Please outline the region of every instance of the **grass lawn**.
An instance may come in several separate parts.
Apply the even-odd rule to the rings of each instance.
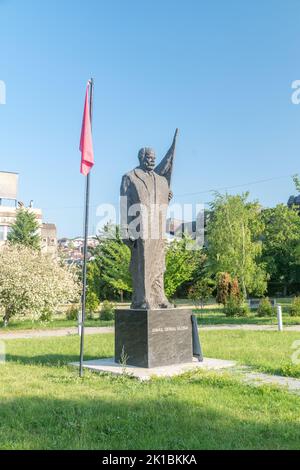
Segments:
[[[211,308],[205,308],[201,310],[199,308],[193,312],[197,315],[197,320],[199,325],[245,325],[249,324],[262,325],[277,325],[277,316],[269,317],[258,317],[254,312],[249,314],[249,316],[245,317],[227,317],[223,312],[222,314],[222,309],[218,308],[213,309]],[[292,317],[285,313],[283,313],[282,317],[283,321],[283,325],[288,326],[296,325],[300,325],[300,317]]]
[[[78,358],[79,340],[78,336],[24,340],[11,340],[6,342],[7,362],[0,365],[1,376],[0,389],[0,449],[241,449],[300,449],[300,397],[268,386],[260,388],[246,386],[226,373],[222,376],[205,372],[188,373],[179,378],[154,380],[149,383],[141,383],[126,377],[115,378],[86,372],[83,381],[77,377],[77,370],[67,367],[67,363]],[[205,354],[216,357],[226,357],[243,354],[241,361],[248,364],[251,354],[255,356],[256,366],[273,363],[274,371],[279,357],[288,362],[289,344],[300,335],[295,333],[214,331],[204,331],[201,335]],[[85,359],[111,356],[113,352],[113,334],[86,336]],[[264,357],[269,345],[274,353]]]
[[[251,366],[260,371],[272,374],[277,374],[285,376],[300,377],[300,366],[292,363],[291,356],[296,351],[292,347],[293,342],[300,339],[300,332],[256,331],[229,330],[215,331],[200,331],[200,336],[203,349],[205,356],[233,360],[237,361],[239,364]]]
[[[52,321],[48,322],[33,321],[28,319],[11,319],[8,326],[4,329],[3,322],[4,321],[0,321],[0,332],[6,332],[18,330],[30,330],[51,329],[68,328],[73,327],[77,327],[77,322],[74,320],[68,320],[64,318],[55,317]],[[86,319],[85,326],[90,327],[114,326],[114,321],[103,321],[96,318],[94,319]]]
[[[203,307],[195,309],[194,312],[197,316],[198,325],[214,325],[227,324],[240,325],[245,324],[268,325],[277,325],[277,318],[276,314],[271,317],[257,317],[256,309],[250,310],[248,317],[227,317],[223,312],[222,306],[215,304],[211,304]],[[296,325],[300,325],[300,317],[293,317],[289,315],[289,306],[291,302],[290,297],[285,299],[278,299],[276,303],[282,305],[282,312],[283,324],[287,326]]]

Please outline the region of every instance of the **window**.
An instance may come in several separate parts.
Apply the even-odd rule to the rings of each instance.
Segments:
[[[0,241],[5,241],[6,239],[6,227],[1,225],[0,228]]]

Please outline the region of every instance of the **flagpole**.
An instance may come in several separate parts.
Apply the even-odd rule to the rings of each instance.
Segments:
[[[80,359],[79,376],[83,378],[83,363],[84,341],[84,331],[86,311],[86,293],[87,287],[86,283],[87,271],[87,247],[88,237],[89,215],[89,209],[90,187],[90,172],[86,175],[85,196],[84,223],[84,241],[83,258],[82,281],[82,294],[81,301],[82,299],[81,324],[80,354]],[[91,127],[92,127],[93,107],[93,94],[94,82],[92,77],[89,82],[90,84],[89,104],[90,118]]]

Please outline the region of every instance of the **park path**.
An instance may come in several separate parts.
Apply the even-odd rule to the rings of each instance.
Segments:
[[[273,385],[284,388],[291,392],[299,394],[300,392],[300,379],[295,378],[269,374],[249,371],[245,373],[242,377],[242,381],[247,384],[255,386],[268,385]]]
[[[3,332],[0,333],[0,340],[19,339],[25,339],[49,337],[60,337],[74,335],[78,334],[78,329],[75,327],[71,327],[67,328],[34,330],[19,330]],[[199,327],[199,331],[216,330],[235,330],[258,331],[277,331],[277,325],[254,325],[248,324],[246,325],[208,325]],[[114,333],[114,327],[85,327],[85,335],[100,334]],[[300,331],[300,325],[296,325],[292,326],[288,326],[284,327],[284,331]]]

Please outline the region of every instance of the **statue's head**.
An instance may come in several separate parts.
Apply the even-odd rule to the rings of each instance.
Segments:
[[[155,158],[156,160],[155,152],[152,148],[146,147],[143,148],[139,150],[138,156],[141,168],[146,171],[150,171],[154,170],[155,166]]]

